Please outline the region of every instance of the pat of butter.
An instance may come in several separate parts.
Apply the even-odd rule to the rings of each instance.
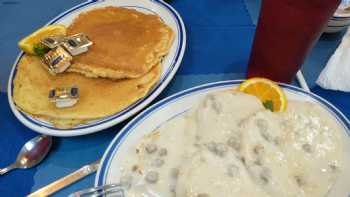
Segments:
[[[78,101],[79,97],[79,89],[76,87],[74,86],[69,88],[63,87],[57,88],[50,90],[49,95],[49,100],[55,104],[57,108],[62,108],[71,107],[75,105]]]

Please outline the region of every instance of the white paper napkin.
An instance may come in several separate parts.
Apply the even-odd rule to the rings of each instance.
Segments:
[[[341,42],[341,43],[336,50],[329,60],[327,64],[319,76],[316,82],[321,87],[326,89],[337,90],[343,91],[350,92],[350,30],[348,29]]]

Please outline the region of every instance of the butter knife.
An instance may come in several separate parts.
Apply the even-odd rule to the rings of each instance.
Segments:
[[[29,197],[41,197],[48,196],[71,184],[79,180],[84,177],[93,173],[97,171],[100,161],[101,160],[98,160],[88,165],[86,165],[82,167],[76,171],[66,176],[61,178],[54,182],[53,182],[46,186],[26,196]]]

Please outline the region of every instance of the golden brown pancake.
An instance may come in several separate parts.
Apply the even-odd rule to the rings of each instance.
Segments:
[[[158,81],[160,74],[160,64],[156,65],[148,73],[141,77],[135,79],[113,80],[104,79],[100,78],[96,79],[88,78],[76,73],[65,73],[53,76],[49,74],[38,57],[34,56],[25,55],[18,64],[17,72],[14,81],[13,99],[18,108],[23,111],[38,117],[48,119],[57,125],[71,127],[83,121],[105,117],[116,113],[122,110],[139,99],[145,96],[154,84]],[[58,87],[69,87],[73,85],[78,86],[80,97],[78,103],[72,107],[68,108],[56,108],[54,104],[49,101],[48,96],[49,90]]]
[[[85,75],[88,77],[99,77],[116,79],[127,78],[135,78],[140,77],[150,71],[154,65],[158,64],[163,56],[167,54],[173,41],[174,34],[171,28],[162,22],[159,16],[155,15],[141,13],[133,9],[120,8],[116,7],[107,7],[93,10],[80,14],[68,28],[67,33],[69,35],[80,33],[85,33],[93,43],[88,52],[74,57],[73,63],[68,72],[77,72]]]

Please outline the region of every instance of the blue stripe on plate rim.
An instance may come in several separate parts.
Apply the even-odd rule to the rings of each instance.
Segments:
[[[346,24],[348,25],[338,25],[340,26],[334,25],[327,25],[327,27],[331,27],[342,28],[348,27],[350,24]]]
[[[330,20],[339,21],[346,21],[350,20],[350,16],[348,17],[332,16],[334,17],[330,18]]]
[[[181,24],[181,20],[176,12],[172,8],[172,7],[160,0],[150,0],[153,2],[163,7],[171,13],[176,22],[179,39],[178,40],[178,46],[176,50],[174,59],[173,59],[169,68],[163,76],[157,83],[149,92],[146,96],[129,106],[120,112],[102,119],[97,120],[87,124],[68,129],[59,129],[52,126],[48,123],[41,120],[35,118],[21,111],[18,111],[26,120],[34,125],[54,130],[77,130],[90,128],[110,121],[113,119],[118,118],[126,114],[135,108],[136,106],[144,101],[157,90],[162,83],[169,77],[179,59],[183,45],[183,34],[184,30]],[[101,0],[92,0],[78,5],[64,12],[49,22],[47,25],[52,24],[56,22],[68,14],[78,11],[84,8],[89,5],[97,3],[102,2]],[[17,70],[17,65],[20,59],[23,57],[24,53],[22,51],[15,63],[16,67],[15,70],[11,76],[11,84],[10,95],[13,96],[13,79],[16,74]],[[144,7],[136,6],[121,6],[124,7],[129,7],[143,9],[153,13],[155,13],[154,11]]]
[[[104,154],[95,179],[95,186],[105,185],[107,172],[111,164],[111,160],[114,156],[118,150],[120,146],[131,132],[136,127],[143,122],[143,120],[147,118],[157,111],[165,107],[169,104],[174,102],[184,97],[189,96],[194,93],[204,92],[213,89],[219,89],[229,87],[240,84],[243,80],[231,80],[227,81],[222,81],[206,84],[182,91],[164,99],[154,104],[146,109],[141,113],[134,118],[118,133],[109,145]],[[280,86],[294,93],[308,97],[311,97],[315,101],[326,109],[330,113],[335,117],[338,122],[342,125],[346,132],[350,138],[350,122],[341,111],[340,111],[333,105],[326,100],[319,96],[313,93],[309,92],[297,87],[287,84],[280,83]]]

